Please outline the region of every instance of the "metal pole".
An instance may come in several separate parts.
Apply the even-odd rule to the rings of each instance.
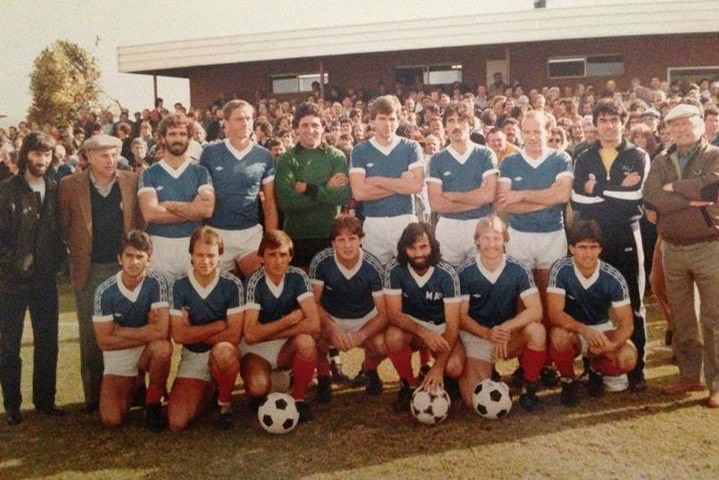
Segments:
[[[153,75],[153,95],[154,93],[153,102],[153,106],[155,101],[158,97],[158,88],[157,75]]]

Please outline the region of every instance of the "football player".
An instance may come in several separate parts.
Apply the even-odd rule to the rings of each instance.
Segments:
[[[574,358],[580,354],[590,356],[591,368],[589,373],[588,392],[590,396],[600,396],[604,388],[603,375],[615,377],[625,374],[635,367],[637,360],[637,350],[631,340],[634,322],[628,287],[620,272],[610,265],[599,259],[602,248],[602,234],[597,222],[591,221],[577,221],[569,231],[568,239],[571,256],[558,261],[552,266],[548,288],[548,306],[552,327],[550,331],[550,354],[561,375],[562,387],[560,399],[565,406],[575,406],[579,400],[578,384],[573,367]],[[609,315],[610,306],[613,311],[616,324],[611,321]]]
[[[458,381],[464,362],[464,353],[461,343],[457,341],[459,322],[460,292],[459,279],[454,269],[448,264],[441,261],[439,245],[428,224],[410,223],[402,233],[397,246],[398,256],[387,265],[385,276],[385,291],[389,323],[385,336],[388,355],[399,375],[401,386],[394,406],[397,411],[409,411],[412,390],[418,385],[412,369],[411,358],[412,350],[427,347],[435,357],[435,362],[423,378],[422,387],[430,391],[444,387],[453,399],[459,399]]]
[[[145,385],[145,372],[149,373],[149,384],[145,397],[146,425],[150,430],[162,430],[165,426],[161,402],[165,389],[170,367],[172,348],[169,338],[169,327],[168,292],[164,279],[148,269],[152,254],[152,244],[148,234],[134,229],[123,237],[121,250],[117,257],[122,270],[109,278],[97,288],[94,304],[93,326],[98,345],[103,352],[104,372],[101,387],[99,409],[101,422],[108,427],[116,427],[123,424],[135,393]]]
[[[471,123],[474,115],[465,104],[456,103],[447,106],[445,121],[451,144],[431,157],[429,170],[428,185],[429,199],[432,211],[440,213],[436,228],[437,239],[442,244],[442,258],[456,268],[474,257],[473,239],[477,220],[490,213],[495,194],[497,178],[496,156],[489,148],[470,142]]]
[[[231,393],[240,368],[238,346],[242,333],[244,309],[244,295],[242,285],[236,277],[220,271],[219,264],[224,248],[222,239],[218,233],[210,227],[204,226],[195,230],[190,238],[189,246],[192,268],[186,275],[176,280],[172,286],[171,309],[170,313],[172,339],[183,346],[180,364],[170,395],[168,410],[168,420],[171,431],[183,430],[200,412],[216,386],[219,411],[216,423],[219,428],[231,428],[232,422]]]
[[[253,409],[258,407],[271,388],[271,371],[277,368],[291,368],[294,375],[292,396],[296,400],[301,422],[312,420],[313,414],[304,399],[306,389],[312,379],[316,365],[316,345],[313,336],[319,333],[320,323],[318,312],[308,277],[301,269],[290,266],[294,251],[292,240],[286,233],[278,230],[268,230],[264,234],[257,251],[262,260],[263,266],[251,275],[247,283],[247,306],[242,345],[241,374]]]
[[[462,300],[460,311],[460,337],[466,353],[466,360],[460,383],[462,394],[466,404],[472,406],[472,391],[478,382],[491,377],[496,360],[520,357],[524,379],[524,389],[518,403],[528,411],[536,410],[541,405],[536,393],[537,381],[546,357],[546,331],[542,324],[542,306],[538,291],[528,270],[504,253],[504,247],[508,240],[507,225],[495,214],[479,220],[475,230],[476,258],[464,264],[459,271]]]
[[[318,304],[322,332],[317,343],[318,357],[318,373],[317,400],[329,401],[331,397],[330,365],[327,361],[328,346],[333,345],[345,352],[357,347],[365,349],[365,357],[362,367],[367,383],[366,392],[371,395],[381,394],[383,386],[377,372],[377,366],[386,356],[384,337],[386,322],[385,302],[383,288],[383,268],[378,259],[360,247],[364,234],[360,221],[354,217],[342,213],[333,223],[330,232],[330,238],[333,246],[320,252],[313,258],[309,273],[315,298]]]

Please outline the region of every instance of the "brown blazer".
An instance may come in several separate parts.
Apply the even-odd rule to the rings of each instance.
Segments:
[[[76,291],[83,290],[88,277],[91,260],[92,248],[92,217],[90,195],[91,184],[88,170],[65,177],[61,180],[59,190],[59,213],[61,233],[69,252],[70,266],[70,278],[72,286]],[[145,226],[139,207],[137,195],[138,175],[132,172],[117,170],[117,176],[122,202],[124,232],[126,233],[134,229],[141,229]]]

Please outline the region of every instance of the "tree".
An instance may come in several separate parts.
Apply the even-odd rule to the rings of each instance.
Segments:
[[[37,122],[41,125],[46,122],[56,125],[72,125],[77,118],[80,110],[91,110],[98,106],[98,95],[100,91],[99,80],[101,72],[94,57],[86,50],[74,43],[59,39],[52,45],[44,49],[34,61],[34,67],[30,77],[30,88],[32,95],[32,103],[28,111],[28,120]]]

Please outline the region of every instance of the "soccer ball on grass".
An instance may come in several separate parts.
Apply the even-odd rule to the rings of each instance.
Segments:
[[[472,398],[473,407],[476,412],[483,417],[489,419],[500,419],[506,416],[510,412],[512,405],[512,401],[508,386],[502,382],[496,382],[490,379],[485,379],[478,384],[473,391]]]
[[[433,425],[441,422],[447,418],[451,404],[450,397],[444,389],[430,391],[420,387],[416,389],[412,396],[411,405],[411,411],[414,417],[420,422],[427,425]]]
[[[259,407],[258,412],[258,418],[263,429],[270,433],[279,434],[287,433],[291,431],[297,426],[299,419],[299,413],[296,406],[295,401],[289,394],[275,392],[268,395]]]

